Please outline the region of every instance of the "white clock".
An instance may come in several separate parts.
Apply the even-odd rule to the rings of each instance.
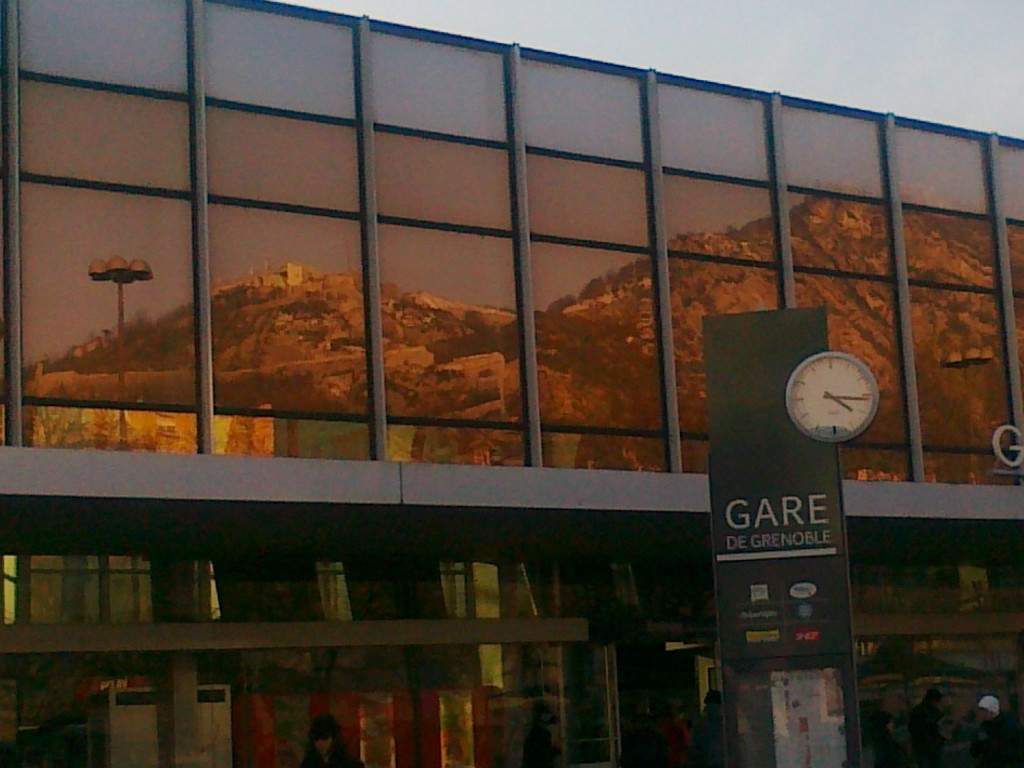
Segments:
[[[792,421],[801,432],[818,441],[837,443],[851,440],[869,427],[877,412],[879,401],[879,391],[876,379],[866,364],[858,358],[842,352],[827,351],[812,355],[799,363],[790,376],[786,389],[785,398],[787,410]]]

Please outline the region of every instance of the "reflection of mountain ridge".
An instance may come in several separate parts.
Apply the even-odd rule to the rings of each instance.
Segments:
[[[362,277],[348,272],[327,272],[295,261],[218,285],[213,291],[214,367],[218,405],[303,411],[365,413],[367,385]],[[546,423],[657,430],[661,424],[651,272],[648,257],[643,256],[590,279],[577,293],[567,294],[536,313],[542,409]],[[515,311],[385,284],[381,287],[389,413],[398,415],[514,421],[519,415],[519,335]],[[776,272],[738,264],[716,264],[673,258],[671,294],[682,397],[692,403],[702,395],[701,316],[774,307]],[[879,275],[891,274],[887,218],[881,206],[853,201],[807,196],[789,211],[795,262],[800,265]],[[875,371],[884,390],[899,399],[898,347],[890,282],[800,275],[801,304],[829,306],[834,345],[864,357]],[[194,393],[192,306],[183,306],[154,320],[135,318],[125,328],[126,400],[191,403]],[[979,347],[998,337],[991,317],[976,311],[967,292],[942,291],[940,312],[915,306],[915,333],[921,380],[942,398],[922,398],[923,418],[942,423],[941,409],[973,395],[933,373],[950,347]],[[117,400],[117,340],[108,333],[88,340],[26,373],[26,391],[32,395],[78,399]],[[935,271],[968,283],[983,284],[988,266],[972,219],[907,216],[904,238]],[[671,239],[672,251],[764,261],[774,252],[774,224],[767,217],[719,232],[678,234]],[[879,438],[902,440],[901,423]],[[899,421],[899,402],[885,419]],[[683,427],[701,432],[700,419]]]

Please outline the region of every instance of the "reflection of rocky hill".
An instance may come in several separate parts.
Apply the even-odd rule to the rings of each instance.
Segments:
[[[365,330],[361,279],[349,273],[326,273],[293,262],[216,288],[213,295],[214,359],[217,400],[219,404],[283,410],[362,413],[366,407]],[[539,370],[543,416],[547,423],[656,430],[661,423],[651,272],[645,256],[601,275],[537,312]],[[516,420],[520,411],[518,327],[511,309],[457,301],[387,283],[382,288],[388,406],[393,415],[499,420]],[[961,445],[969,442],[964,403],[975,402],[975,421],[1006,409],[1002,386],[978,378],[998,375],[998,365],[981,367],[974,378],[948,363],[952,350],[998,350],[996,316],[979,293],[915,289],[914,327],[926,438],[938,444]],[[739,264],[720,264],[672,258],[672,302],[684,430],[704,431],[701,317],[705,315],[773,308],[777,300],[777,272]],[[833,346],[861,355],[872,367],[887,395],[871,440],[902,441],[896,324],[891,282],[801,274],[797,285],[801,304],[829,306]],[[886,219],[880,207],[856,202],[803,197],[790,213],[794,258],[798,266],[815,266],[874,275],[890,273]],[[191,306],[156,319],[130,321],[125,334],[125,399],[155,402],[190,402],[193,396]],[[109,333],[87,341],[26,373],[26,389],[31,395],[78,399],[117,400],[118,346]],[[907,216],[906,241],[928,268],[964,283],[983,284],[990,267],[974,221],[931,216]],[[676,235],[671,250],[762,260],[774,250],[772,223],[764,218],[723,232]]]

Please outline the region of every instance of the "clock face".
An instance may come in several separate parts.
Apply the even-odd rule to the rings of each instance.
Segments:
[[[858,358],[844,353],[828,351],[816,354],[805,359],[793,370],[786,388],[786,406],[791,419],[801,432],[816,440],[827,442],[841,442],[849,440],[862,433],[871,423],[877,411],[879,398],[877,382],[869,368]]]

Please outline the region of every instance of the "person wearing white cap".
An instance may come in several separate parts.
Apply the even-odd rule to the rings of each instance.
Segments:
[[[972,755],[978,758],[977,768],[1019,768],[1022,764],[1022,750],[1021,729],[1015,718],[1009,713],[1001,711],[1000,700],[995,696],[988,693],[979,698],[976,707],[981,726],[980,736],[972,743],[970,751]]]

